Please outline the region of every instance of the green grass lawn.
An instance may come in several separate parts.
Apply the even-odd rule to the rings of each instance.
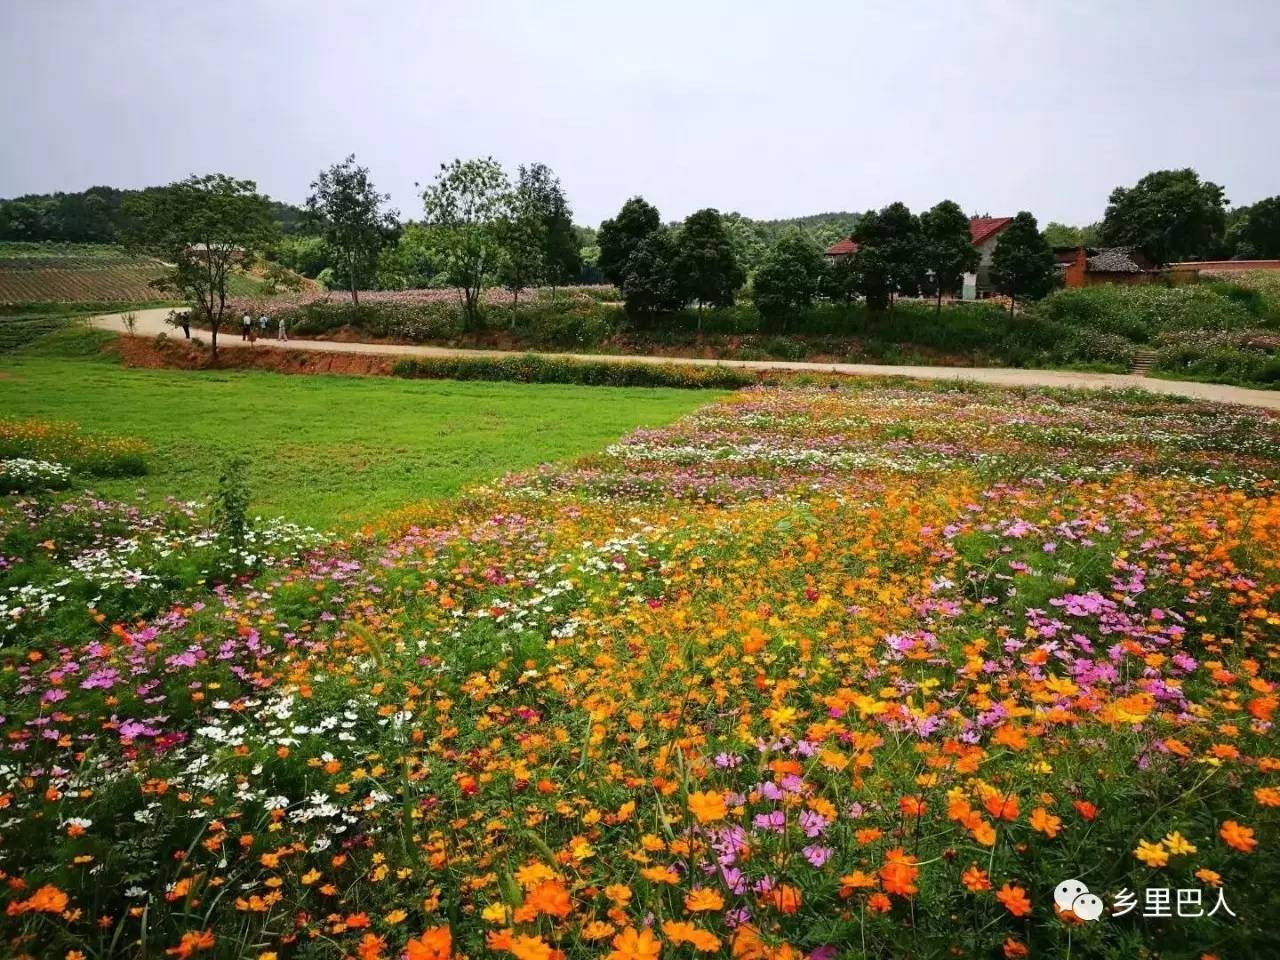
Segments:
[[[0,358],[0,410],[6,416],[73,420],[87,430],[138,437],[151,444],[150,473],[142,478],[95,482],[97,493],[120,497],[141,490],[153,498],[207,499],[215,487],[219,468],[230,454],[246,457],[253,510],[329,529],[347,528],[407,503],[452,494],[462,486],[547,461],[574,457],[596,450],[639,425],[661,425],[713,399],[711,391],[589,387],[324,376],[291,376],[257,372],[187,372],[126,369],[101,358],[16,355]]]

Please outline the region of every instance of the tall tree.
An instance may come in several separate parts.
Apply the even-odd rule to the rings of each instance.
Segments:
[[[278,229],[272,218],[269,201],[258,193],[254,181],[234,179],[222,173],[194,177],[129,197],[130,245],[146,250],[173,266],[154,283],[158,288],[173,292],[192,301],[206,320],[212,332],[212,354],[217,357],[217,337],[225,316],[228,279],[236,265],[245,263],[274,239]]]
[[[1200,178],[1192,168],[1150,172],[1130,188],[1118,187],[1112,192],[1102,225],[1101,238],[1104,244],[1135,246],[1159,265],[1177,261],[1210,258],[1219,254],[1223,243],[1226,216],[1224,191],[1221,186]]]
[[[597,235],[598,254],[597,265],[609,282],[621,287],[626,278],[628,260],[642,241],[659,230],[661,225],[658,210],[641,197],[637,196],[627,200],[616,217],[602,222]]]
[[[788,316],[811,306],[819,292],[825,276],[825,266],[822,252],[812,238],[800,228],[791,228],[782,234],[774,245],[765,255],[752,280],[752,294],[755,305],[765,318],[780,322],[784,330]]]
[[[1022,211],[1017,214],[1001,234],[992,258],[991,276],[997,289],[1010,297],[1010,313],[1018,299],[1039,299],[1048,294],[1056,285],[1058,280],[1057,265],[1051,248],[1039,230],[1035,217],[1030,212]]]
[[[854,256],[857,269],[863,280],[863,294],[869,305],[878,308],[883,304],[892,307],[894,293],[918,293],[923,279],[923,238],[919,219],[902,202],[895,202],[878,211],[869,211],[861,217],[851,237],[860,247]]]
[[[1233,257],[1237,259],[1280,259],[1280,196],[1274,196],[1259,201],[1251,205],[1231,211],[1233,222],[1227,231],[1227,241]]]
[[[920,216],[922,239],[922,261],[925,269],[932,274],[932,284],[936,292],[936,311],[940,312],[943,292],[956,292],[961,287],[963,274],[976,271],[980,261],[980,254],[971,241],[968,217],[956,203],[950,200],[943,200]]]
[[[642,240],[627,259],[627,272],[621,287],[628,312],[640,314],[667,312],[678,310],[687,302],[682,291],[677,272],[678,247],[670,229],[661,227]]]
[[[698,329],[700,333],[702,310],[705,305],[728,306],[733,304],[736,292],[745,280],[745,273],[737,261],[732,243],[718,211],[712,208],[705,208],[692,214],[685,220],[677,239],[677,275],[685,301],[696,300],[698,304]]]
[[[479,302],[485,283],[502,260],[501,223],[509,214],[512,198],[510,182],[499,164],[491,158],[464,160],[457,159],[441,166],[434,183],[422,193],[427,224],[431,229],[432,243],[447,281],[459,289],[468,321],[474,323],[479,320]]]
[[[353,302],[358,305],[358,290],[362,282],[373,276],[380,251],[396,239],[399,228],[396,211],[380,209],[390,198],[389,194],[380,194],[369,178],[369,170],[356,164],[355,155],[351,154],[344,160],[321,172],[310,186],[312,192],[307,201],[307,210],[319,220],[325,239],[338,253],[345,268],[346,278]]]
[[[547,164],[535,163],[528,166],[519,166],[517,190],[540,221],[542,260],[545,275],[542,279],[554,286],[574,282],[582,271],[581,247],[572,220],[572,213],[559,180]]]
[[[515,190],[508,213],[497,223],[497,233],[502,255],[496,272],[503,285],[513,295],[511,321],[514,328],[517,313],[520,293],[525,288],[538,286],[546,277],[550,268],[547,256],[546,221],[540,199],[523,183]]]

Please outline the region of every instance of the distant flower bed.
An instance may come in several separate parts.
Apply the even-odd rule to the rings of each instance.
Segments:
[[[76,424],[32,418],[28,419],[0,419],[0,458],[24,458],[56,462],[70,471],[94,477],[140,476],[146,472],[146,443],[133,438],[104,436],[83,432]]]
[[[61,463],[23,458],[0,459],[0,494],[65,488],[69,484],[70,470]]]

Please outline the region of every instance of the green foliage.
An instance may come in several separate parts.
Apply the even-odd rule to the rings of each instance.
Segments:
[[[50,241],[81,244],[86,243],[117,244],[136,231],[130,199],[166,189],[162,187],[150,187],[143,190],[127,190],[106,186],[95,186],[79,192],[59,192],[51,194],[31,194],[0,201],[0,241]],[[306,230],[306,212],[300,208],[277,201],[269,201],[270,216],[283,233],[294,234]]]
[[[920,216],[922,240],[921,261],[925,269],[933,274],[931,282],[938,295],[938,309],[941,305],[941,295],[945,292],[955,293],[961,286],[963,273],[977,271],[980,256],[970,239],[969,219],[957,204],[949,200],[943,200]]]
[[[902,202],[895,202],[878,211],[868,211],[859,221],[852,235],[858,246],[853,266],[859,278],[859,291],[871,307],[881,309],[890,304],[894,293],[913,294],[919,292],[924,271],[923,260],[923,236],[919,219]]]
[[[437,251],[432,243],[430,230],[418,224],[410,224],[405,227],[396,243],[385,248],[380,252],[376,272],[375,286],[380,290],[403,290],[441,287],[445,285],[445,279],[441,274]]]
[[[572,213],[559,180],[547,164],[535,163],[528,166],[521,165],[518,172],[517,193],[521,200],[521,205],[531,211],[541,225],[541,244],[540,257],[546,281],[554,285],[576,282],[582,270],[581,244],[572,222]]]
[[[1025,210],[1017,214],[1001,235],[992,258],[991,276],[997,290],[1009,296],[1011,300],[1043,298],[1053,290],[1058,280],[1056,262],[1051,248],[1039,231],[1035,217]]]
[[[1101,223],[1094,223],[1081,227],[1071,226],[1054,221],[1050,221],[1045,227],[1043,231],[1046,241],[1052,248],[1063,247],[1097,246],[1100,242]]]
[[[245,480],[245,462],[243,458],[233,456],[224,463],[219,474],[217,489],[213,505],[214,526],[219,535],[219,543],[222,548],[222,573],[227,577],[251,572],[253,564],[247,548],[250,529],[248,514],[249,493]]]
[[[480,295],[488,278],[498,266],[502,257],[502,246],[497,224],[509,213],[511,191],[509,180],[499,164],[490,157],[465,161],[458,159],[441,166],[435,181],[422,195],[433,248],[447,283],[462,290],[467,318],[473,322],[478,319]]]
[[[745,274],[735,257],[733,246],[725,229],[719,212],[711,207],[695,212],[686,219],[678,235],[676,243],[676,275],[685,301],[694,300],[700,306],[730,306],[734,301],[736,292],[745,280]]]
[[[266,247],[278,233],[267,199],[257,193],[254,181],[234,179],[224,174],[188,177],[169,186],[132,197],[125,207],[134,219],[131,243],[174,265],[155,283],[158,288],[193,300],[211,329],[213,354],[217,356],[217,335],[224,318],[230,278],[255,252]]]
[[[673,311],[683,306],[687,300],[678,273],[679,249],[670,229],[660,228],[644,238],[628,257],[622,291],[628,311],[643,315]]]
[[[1227,231],[1226,244],[1233,257],[1239,259],[1280,259],[1280,196],[1274,196],[1232,211],[1232,222]]]
[[[1225,227],[1225,198],[1223,188],[1207,180],[1203,181],[1192,168],[1150,172],[1131,188],[1119,187],[1112,191],[1101,229],[1101,240],[1108,245],[1130,245],[1138,248],[1159,265],[1177,261],[1212,258],[1222,252]]]
[[[695,366],[679,364],[658,364],[624,361],[583,361],[527,353],[521,356],[482,357],[452,357],[409,359],[399,361],[392,372],[398,377],[413,379],[486,380],[531,383],[577,384],[587,386],[631,386],[691,389],[731,389],[755,383],[758,378],[750,372],[723,366]]]
[[[627,277],[631,256],[646,239],[661,228],[659,211],[641,197],[637,196],[627,200],[616,217],[602,222],[596,238],[598,249],[597,266],[609,282],[619,287],[623,286]]]
[[[520,290],[538,286],[552,268],[547,258],[547,219],[537,196],[529,185],[523,183],[515,189],[507,214],[495,225],[502,252],[496,273],[503,286],[513,293],[512,312],[513,325],[518,306]]]
[[[811,237],[798,228],[791,228],[777,242],[765,257],[754,277],[752,285],[752,300],[764,318],[783,320],[792,313],[809,308],[820,292],[826,271],[823,254]]]
[[[391,196],[379,193],[369,178],[369,170],[356,164],[355,155],[351,154],[341,162],[322,171],[311,185],[312,192],[307,201],[307,209],[320,224],[324,239],[338,255],[345,281],[354,301],[358,303],[358,290],[372,278],[380,251],[394,242],[399,230],[397,211],[383,211],[382,206]]]
[[[1152,372],[1182,379],[1201,380],[1267,389],[1280,389],[1280,338],[1273,333],[1259,331],[1210,332],[1193,338],[1171,333],[1161,334],[1157,341],[1156,361]]]

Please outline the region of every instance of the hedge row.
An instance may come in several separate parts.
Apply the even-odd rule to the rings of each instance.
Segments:
[[[662,387],[690,389],[733,389],[757,383],[758,379],[751,371],[718,365],[654,364],[631,361],[581,361],[535,354],[491,358],[474,357],[407,358],[396,362],[392,374],[401,378],[501,381],[609,386]]]

